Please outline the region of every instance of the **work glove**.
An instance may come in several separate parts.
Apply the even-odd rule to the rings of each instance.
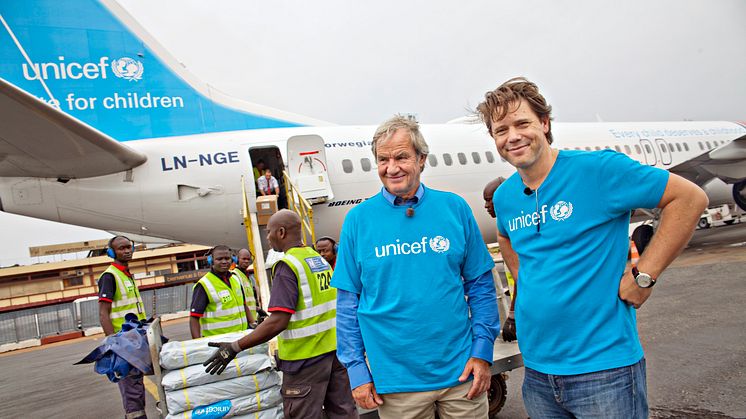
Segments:
[[[258,317],[257,321],[257,325],[262,323],[265,319],[269,317],[269,315],[267,312],[260,308],[258,308],[257,311]]]
[[[516,340],[516,326],[514,316],[514,311],[510,311],[507,318],[502,327],[502,339],[506,342],[511,342]]]
[[[234,359],[240,350],[240,348],[236,342],[209,342],[208,346],[218,348],[208,360],[203,363],[203,366],[206,366],[205,372],[211,374],[216,374],[220,375],[225,369],[230,362]]]

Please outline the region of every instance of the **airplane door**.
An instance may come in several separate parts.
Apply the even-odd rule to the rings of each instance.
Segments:
[[[670,148],[670,144],[666,143],[665,140],[659,138],[654,140],[656,145],[658,146],[658,150],[660,153],[662,165],[670,165],[672,162],[672,157]]]
[[[323,139],[318,135],[297,135],[289,138],[287,142],[288,174],[291,180],[298,188],[301,195],[312,204],[330,200],[334,197],[329,178],[328,166],[325,154],[325,145]]]
[[[651,166],[655,166],[657,162],[657,157],[654,146],[650,140],[646,139],[640,139],[640,145],[642,149],[643,155],[645,159],[647,164]]]

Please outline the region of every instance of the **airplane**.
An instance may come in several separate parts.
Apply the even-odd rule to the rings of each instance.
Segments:
[[[317,235],[338,236],[346,212],[381,189],[370,147],[375,126],[336,126],[328,122],[235,99],[196,79],[114,0],[78,0],[63,8],[51,0],[5,2],[0,7],[0,107],[4,119],[0,127],[0,211],[148,238],[209,245],[223,243],[237,248],[247,244],[241,216],[242,186],[247,189],[252,210],[255,206],[256,186],[251,172],[261,158],[278,178],[284,168],[306,198],[313,201]],[[743,122],[703,121],[627,123],[553,123],[554,148],[588,150],[615,149],[645,164],[661,167],[697,183],[707,191],[712,205],[734,203],[746,211],[746,129]],[[495,242],[495,222],[483,211],[482,187],[493,178],[510,176],[516,170],[500,158],[484,126],[467,117],[442,124],[422,124],[422,132],[431,149],[421,181],[427,186],[460,194],[470,204],[486,242]]]

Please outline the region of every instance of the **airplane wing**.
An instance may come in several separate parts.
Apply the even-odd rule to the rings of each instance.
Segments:
[[[140,165],[146,161],[146,156],[118,142],[112,138],[23,91],[0,77],[0,112],[3,116],[3,121],[0,125],[0,176],[8,177],[83,178],[106,175],[127,170]]]
[[[746,134],[711,151],[682,163],[669,169],[670,172],[677,174],[701,186],[712,178],[716,177],[729,184],[736,183],[746,178]]]

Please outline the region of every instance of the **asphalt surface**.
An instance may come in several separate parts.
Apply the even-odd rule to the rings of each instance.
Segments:
[[[697,231],[688,248],[661,277],[650,299],[638,312],[638,324],[647,360],[649,401],[653,418],[746,418],[746,313],[742,304],[746,299],[746,223]],[[0,418],[115,418],[123,416],[118,388],[104,377],[94,373],[91,365],[72,365],[101,343],[102,337],[97,336],[0,354]],[[508,399],[498,418],[526,418],[520,391],[523,375],[523,368],[509,372]],[[173,339],[180,340],[189,338],[188,323],[182,319],[164,325],[164,334]],[[156,418],[155,399],[147,394],[148,417]]]

